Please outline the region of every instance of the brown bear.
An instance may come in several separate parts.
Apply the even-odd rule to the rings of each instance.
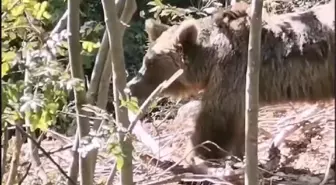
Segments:
[[[202,89],[201,109],[197,116],[194,131],[191,137],[192,146],[198,146],[207,140],[216,144],[226,151],[239,157],[244,155],[244,131],[245,87],[249,33],[249,22],[247,16],[239,17],[233,20],[239,29],[221,28],[216,25],[214,15],[196,20],[186,20],[177,25],[171,26],[163,25],[152,20],[146,20],[146,29],[150,42],[148,50],[143,59],[143,64],[138,73],[128,84],[132,96],[136,96],[141,104],[155,88],[179,69],[183,69],[184,73],[163,92],[164,96],[179,97],[185,97],[196,94]],[[312,102],[334,98],[335,89],[334,82],[335,51],[334,8],[331,4],[325,4],[302,12],[274,15],[265,20],[262,28],[260,77],[259,92],[259,99],[261,105],[292,101],[308,101]],[[216,159],[225,157],[228,153],[224,152],[211,143],[207,143],[202,147],[196,147],[194,155],[206,159]]]

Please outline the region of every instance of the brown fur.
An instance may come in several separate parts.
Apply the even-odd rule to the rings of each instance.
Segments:
[[[246,75],[249,29],[249,22],[245,16],[231,21],[238,25],[240,29],[232,31],[217,27],[211,16],[200,19],[184,21],[180,25],[176,25],[158,33],[149,36],[152,41],[143,60],[143,64],[138,75],[128,83],[132,95],[137,97],[141,103],[163,80],[167,79],[179,69],[184,69],[184,73],[169,87],[163,93],[168,96],[179,97],[197,93],[199,90],[203,90],[201,109],[196,119],[195,129],[191,139],[192,145],[196,146],[208,140],[213,142],[232,154],[243,157],[244,148],[245,73]],[[293,13],[281,15],[275,15],[267,19],[262,29],[261,60],[259,98],[261,105],[292,101],[314,101],[334,98],[335,88],[334,83],[335,71],[334,6],[327,4],[299,13]],[[211,144],[206,145],[209,150],[199,147],[195,150],[195,155],[206,159],[221,158],[227,155]],[[145,30],[155,30],[155,27],[149,27]]]
[[[240,1],[242,2],[235,3],[235,4],[228,8],[222,8],[220,9],[213,15],[215,24],[219,27],[223,28],[225,26],[229,25],[229,23],[233,20],[235,20],[242,17],[248,16],[248,12],[249,6],[246,2]]]

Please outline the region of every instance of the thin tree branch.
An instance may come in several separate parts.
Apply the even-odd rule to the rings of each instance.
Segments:
[[[257,185],[259,173],[258,172],[258,123],[259,101],[259,75],[261,59],[260,49],[261,47],[261,34],[262,12],[263,0],[252,0],[252,15],[250,27],[247,68],[246,77],[245,106],[245,155],[246,159],[245,182],[246,185]]]
[[[30,161],[29,164],[26,170],[26,172],[23,177],[22,177],[18,183],[20,185],[24,182],[25,179],[28,175],[30,169],[32,165],[32,164]]]
[[[20,159],[20,155],[21,149],[23,143],[22,138],[22,134],[17,128],[15,131],[15,146],[14,151],[12,155],[12,158],[9,173],[7,179],[6,185],[10,185],[14,184],[15,180],[17,176],[17,170],[19,163]],[[18,121],[17,120],[16,124],[22,124],[22,120]]]
[[[24,130],[21,126],[17,125],[16,126],[17,130],[23,135],[27,137],[39,150],[41,150],[44,155],[54,164],[61,173],[63,175],[69,180],[72,181],[73,184],[76,184],[72,180],[67,174],[47,152],[41,147],[37,141],[24,131]]]
[[[115,2],[107,0],[102,0],[102,3],[104,11],[105,21],[107,26],[107,30],[109,38],[109,43],[111,50],[112,67],[113,75],[113,85],[114,105],[116,117],[116,122],[121,123],[125,128],[129,127],[130,123],[128,119],[128,113],[126,107],[120,107],[120,99],[126,99],[126,95],[124,91],[126,84],[126,77],[124,57],[123,42],[124,28],[118,19],[118,17]],[[120,146],[123,154],[125,154],[123,157],[123,165],[121,169],[121,184],[126,185],[133,185],[132,154],[132,144],[130,138],[126,136],[126,140],[123,140],[123,133],[119,132],[119,138]],[[125,9],[127,9],[126,7],[130,6],[136,7],[136,3],[135,0],[126,0],[125,5]],[[124,12],[126,13],[130,13],[133,15],[135,8],[133,12]]]
[[[8,126],[4,126],[3,134],[2,149],[2,153],[1,151],[2,156],[1,163],[1,180],[3,177],[4,172],[5,174],[5,167],[7,163],[7,157],[8,141],[8,137],[9,139],[8,132]]]
[[[68,10],[69,12],[67,24],[68,31],[69,55],[69,59],[71,66],[71,72],[72,78],[82,79],[84,83],[84,73],[82,59],[80,54],[81,50],[79,28],[80,30],[80,12],[79,10],[80,0],[72,0],[68,2]],[[80,181],[81,185],[92,185],[93,181],[92,158],[92,154],[90,150],[87,155],[79,157]],[[88,119],[76,115],[77,129],[78,129],[79,145],[80,147],[80,142],[83,137],[88,136],[90,129],[90,125]],[[74,89],[74,94],[76,114],[88,115],[82,108],[82,104],[86,104],[86,94],[85,90],[78,90]],[[76,168],[79,166],[72,166],[71,167]],[[75,158],[75,154],[73,160],[78,160]],[[69,170],[75,172],[78,170]],[[76,150],[78,148],[73,148]],[[76,162],[73,163],[76,164]]]

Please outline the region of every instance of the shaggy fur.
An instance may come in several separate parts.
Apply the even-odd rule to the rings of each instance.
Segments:
[[[233,20],[235,20],[241,17],[244,17],[249,15],[249,6],[246,2],[242,1],[237,3],[236,3],[230,7],[226,8],[222,8],[217,11],[214,15],[214,21],[217,26],[222,28],[225,26],[229,26],[229,23]]]
[[[212,15],[198,20],[187,20],[164,30],[162,25],[157,29],[160,24],[148,19],[150,27],[146,28],[151,39],[150,46],[143,60],[143,64],[137,76],[128,83],[132,95],[137,97],[141,103],[163,80],[167,79],[179,69],[184,69],[183,75],[164,91],[165,95],[174,97],[189,96],[203,90],[201,110],[196,119],[195,129],[190,141],[194,147],[206,141],[210,140],[232,154],[242,157],[244,150],[244,129],[245,85],[249,31],[249,22],[247,17],[240,17],[231,21],[240,29],[221,28],[216,25]],[[303,12],[275,15],[264,21],[262,32],[260,82],[259,97],[261,105],[292,101],[314,101],[334,98],[335,35],[334,28],[334,5],[330,3]],[[196,148],[194,155],[207,159],[223,158],[227,155],[211,144],[205,145],[210,151],[201,147]],[[154,34],[150,30],[161,30]]]

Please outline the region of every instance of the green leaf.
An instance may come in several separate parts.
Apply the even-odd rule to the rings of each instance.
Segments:
[[[36,19],[41,20],[42,19],[43,11],[38,11],[36,15]]]
[[[98,43],[96,43],[89,41],[83,41],[82,44],[82,48],[88,52],[90,53],[92,52],[94,48],[98,48],[100,45],[99,41]]]
[[[36,124],[36,128],[38,128],[42,130],[42,131],[46,131],[47,130],[49,125],[50,125],[51,117],[48,112],[44,110],[42,113],[37,125]]]
[[[21,119],[22,119],[22,118],[19,112],[15,111],[14,111],[11,117],[11,119],[15,121]]]
[[[117,166],[117,170],[119,170],[120,171],[124,164],[124,160],[122,156],[118,156],[116,159]]]
[[[82,43],[82,47],[85,51],[86,50],[88,46],[88,42],[84,41]]]
[[[120,107],[125,107],[131,111],[136,114],[140,111],[140,108],[139,108],[137,99],[135,97],[131,97],[131,99],[129,100],[121,100],[121,104]]]
[[[34,10],[37,11],[40,9],[41,3],[36,3],[34,6]]]
[[[1,113],[3,113],[5,108],[6,108],[6,107],[8,103],[8,98],[4,92],[2,90],[1,92]]]
[[[30,127],[31,131],[35,131],[38,127],[39,120],[39,116],[35,114],[33,114],[29,116],[29,119],[31,123]]]
[[[9,66],[8,62],[3,62],[1,65],[1,77],[3,77],[8,74],[6,73],[8,72],[10,68],[10,64]]]
[[[119,145],[119,143],[110,143],[110,145],[108,147],[108,151],[113,154],[116,155],[120,155],[122,153],[121,149]]]
[[[47,103],[47,108],[49,113],[52,114],[56,114],[57,110],[58,110],[59,104],[57,103],[49,103],[48,105]]]
[[[156,6],[158,5],[154,2],[156,1],[151,1],[146,4],[148,5]]]
[[[23,4],[19,4],[19,5],[15,7],[11,10],[11,14],[15,17],[16,17],[23,14],[25,7],[25,5]]]
[[[93,48],[99,48],[101,44],[99,43],[101,42],[96,42],[98,43],[93,44]]]
[[[47,5],[48,7],[48,3],[49,2],[45,1],[43,2],[42,2],[40,7],[40,11],[44,11],[42,12],[46,11]]]
[[[2,55],[2,61],[6,61],[7,62],[11,61],[16,57],[16,53],[12,51],[8,51],[10,52],[3,52]]]
[[[34,5],[34,9],[36,9],[38,7],[36,15],[36,19],[41,20],[43,16],[44,12],[46,12],[46,9],[48,5],[48,3],[49,2],[45,1],[41,3],[39,7],[37,6],[35,7]]]
[[[90,43],[88,46],[87,50],[90,54],[92,52],[93,48],[93,44]]]
[[[51,16],[48,12],[44,11],[46,12],[43,12],[43,17],[49,20],[51,17]]]
[[[154,2],[158,5],[163,6],[162,0],[154,0]]]

